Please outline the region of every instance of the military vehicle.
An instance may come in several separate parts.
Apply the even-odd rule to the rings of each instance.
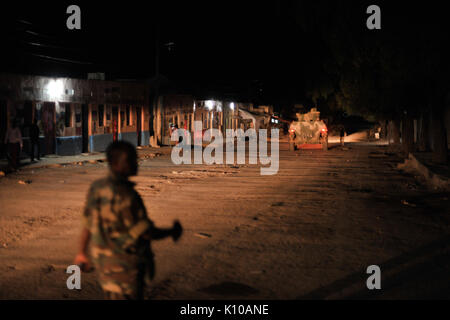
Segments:
[[[296,114],[297,120],[291,123],[289,129],[289,138],[291,151],[298,149],[321,149],[328,150],[328,130],[326,125],[323,120],[320,120],[320,112],[316,108],[312,108],[309,113],[302,114],[298,113]]]

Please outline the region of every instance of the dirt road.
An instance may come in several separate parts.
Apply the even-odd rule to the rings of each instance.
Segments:
[[[401,160],[382,146],[352,146],[342,149],[287,152],[287,145],[282,145],[279,173],[273,176],[261,176],[259,166],[193,165],[174,166],[167,155],[142,161],[138,177],[134,178],[152,219],[159,226],[170,226],[174,219],[179,219],[185,228],[183,238],[175,245],[170,239],[153,243],[157,266],[157,276],[147,296],[154,299],[221,299],[374,298],[449,297],[450,280],[449,195],[429,192],[412,176],[403,174],[394,167]],[[81,291],[71,291],[66,288],[66,267],[72,263],[77,247],[81,213],[89,183],[107,174],[106,163],[88,164],[20,171],[0,179],[0,299],[103,299],[94,273],[83,274]],[[382,268],[382,290],[375,292],[366,290],[366,267],[375,264]]]

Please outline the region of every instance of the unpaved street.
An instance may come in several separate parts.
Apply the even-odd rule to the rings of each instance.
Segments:
[[[134,180],[152,219],[158,226],[170,226],[174,219],[179,219],[186,230],[182,238],[176,245],[169,239],[153,243],[157,266],[157,275],[148,293],[150,299],[239,299],[243,298],[272,299],[373,297],[378,298],[419,298],[448,296],[450,263],[449,195],[426,191],[413,176],[404,174],[395,168],[401,159],[387,151],[387,147],[352,145],[345,149],[335,148],[326,152],[319,150],[289,152],[283,143],[280,155],[280,170],[276,176],[261,176],[259,166],[249,165],[230,166],[226,165],[173,165],[166,150],[161,157],[142,160],[139,174]],[[83,274],[81,291],[67,290],[65,268],[72,263],[77,249],[81,214],[89,184],[107,173],[106,163],[99,163],[27,170],[0,178],[0,299],[103,299],[94,273]],[[366,289],[366,267],[373,264],[381,266],[383,289],[374,294]],[[19,180],[31,180],[30,184],[18,184]]]

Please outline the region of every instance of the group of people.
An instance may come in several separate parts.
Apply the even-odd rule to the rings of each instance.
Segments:
[[[20,120],[15,119],[10,126],[6,132],[4,142],[7,147],[7,158],[12,169],[14,172],[18,169],[20,162],[20,154],[23,148],[23,143],[22,132],[20,126]],[[30,142],[29,146],[30,148],[29,153],[31,162],[33,162],[35,157],[36,151],[37,149],[37,160],[40,160],[40,147],[39,142],[40,130],[35,120],[29,126],[29,136]]]

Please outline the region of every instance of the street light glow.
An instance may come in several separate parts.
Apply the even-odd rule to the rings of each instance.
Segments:
[[[212,110],[214,108],[214,104],[215,104],[213,100],[207,100],[205,103],[206,107],[210,110]]]
[[[59,80],[51,80],[48,84],[47,88],[49,96],[54,99],[59,98],[60,96],[63,92],[63,85],[62,81],[58,79]]]

